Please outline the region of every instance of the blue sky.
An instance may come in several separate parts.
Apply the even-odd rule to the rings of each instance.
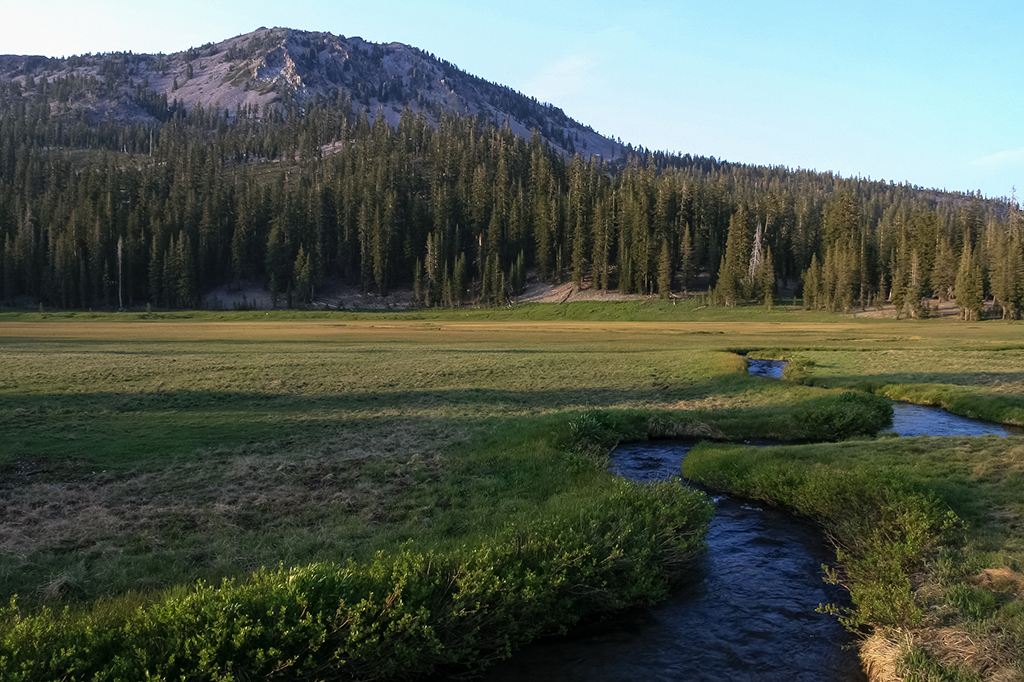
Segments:
[[[986,0],[971,2],[702,2],[649,0],[572,2],[347,2],[141,1],[0,0],[0,53],[62,55],[120,50],[173,52],[268,26],[328,31],[378,42],[400,41],[428,50],[472,73],[560,106],[571,116],[605,134],[651,148],[713,156],[738,162],[800,167],[953,190],[980,190],[988,197],[1008,196],[1015,185],[1024,193],[1024,53],[1019,35],[1024,27],[1024,3]]]

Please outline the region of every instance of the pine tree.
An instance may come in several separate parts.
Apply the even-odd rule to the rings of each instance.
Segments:
[[[684,292],[688,292],[695,273],[695,261],[692,234],[689,223],[687,223],[682,236],[680,247],[680,272],[681,286]]]
[[[500,261],[497,254],[491,254],[488,259],[486,267],[487,277],[490,283],[488,291],[485,297],[485,303],[493,306],[500,305],[503,301],[503,294],[504,280],[503,273],[500,266]]]
[[[188,236],[181,232],[178,243],[179,253],[178,257],[179,271],[179,278],[177,283],[179,307],[188,308],[196,308],[199,302],[199,293],[197,273],[197,267]]]
[[[1011,238],[1009,234],[1004,233],[999,236],[991,274],[991,287],[993,297],[1001,309],[1003,319],[1018,319],[1021,308],[1021,298],[1022,270],[1024,270],[1024,255],[1021,251],[1021,238]]]
[[[525,291],[526,281],[526,267],[525,252],[521,250],[513,266],[512,275],[510,278],[513,294],[516,298]]]
[[[454,307],[454,293],[447,260],[444,264],[444,272],[441,284],[442,291],[441,304],[445,307],[451,308]]]
[[[488,305],[492,299],[493,283],[492,279],[493,271],[490,265],[490,256],[486,256],[484,261],[480,266],[480,286],[479,299],[482,305]]]
[[[443,250],[443,241],[437,232],[428,234],[426,246],[426,260],[425,264],[426,272],[425,305],[431,307],[441,304],[443,296],[443,279],[444,274],[442,266]]]
[[[978,321],[981,317],[983,305],[983,280],[980,263],[972,248],[970,240],[965,240],[956,279],[956,302],[960,310],[960,319],[967,321]]]
[[[591,259],[594,285],[597,289],[604,290],[609,288],[609,263],[611,240],[611,219],[608,215],[606,202],[598,200],[594,210],[593,241],[592,246],[593,250]]]
[[[451,279],[452,292],[451,299],[453,307],[461,307],[466,286],[466,262],[465,253],[460,253],[455,262],[455,265]]]
[[[911,318],[920,319],[924,317],[924,311],[922,306],[923,284],[924,286],[922,271],[918,254],[915,250],[912,254],[906,294],[906,303]]]
[[[935,260],[930,279],[933,293],[937,296],[940,301],[947,301],[953,299],[956,284],[957,264],[950,242],[947,238],[943,237],[938,240],[936,247]]]
[[[819,297],[821,308],[834,313],[838,308],[836,292],[837,267],[836,262],[837,258],[836,249],[834,246],[827,249],[821,268],[821,278],[819,282]]]
[[[811,262],[807,270],[802,274],[803,286],[803,300],[804,308],[808,310],[817,310],[822,307],[821,298],[821,267],[818,261],[816,254],[812,254]]]
[[[155,234],[152,238],[152,242],[149,265],[148,266],[149,302],[154,303],[159,306],[163,301],[163,273],[164,265],[162,260],[163,252],[159,247],[157,237]]]
[[[3,260],[2,264],[3,270],[3,297],[1,300],[12,300],[16,294],[16,286],[17,278],[14,248],[10,233],[5,236],[4,243]]]
[[[306,253],[304,247],[300,245],[294,264],[293,268],[295,284],[294,285],[294,293],[300,303],[307,304],[311,302],[312,288],[312,277],[310,259]]]
[[[671,294],[672,273],[671,268],[671,259],[667,240],[663,240],[661,252],[658,264],[658,286],[659,298],[664,299],[668,299]]]
[[[902,316],[906,306],[907,296],[907,273],[898,257],[892,264],[892,283],[890,296],[895,312],[897,321]]]
[[[736,306],[742,299],[747,298],[747,276],[749,265],[749,236],[748,213],[743,205],[730,219],[725,252],[719,270],[716,289],[725,306]]]
[[[293,261],[290,254],[290,246],[283,216],[274,220],[267,242],[265,253],[265,266],[269,281],[269,287],[272,298],[290,288],[291,282]]]
[[[767,309],[771,310],[774,300],[774,292],[776,279],[771,250],[770,246],[766,246],[754,273],[754,285],[757,296]]]
[[[588,233],[583,222],[584,218],[581,213],[577,218],[573,238],[572,262],[573,272],[573,282],[578,288],[582,289],[584,284],[586,263],[587,243],[587,239]]]
[[[413,301],[418,305],[423,304],[424,294],[423,271],[423,266],[420,259],[416,259],[414,267],[413,282]]]

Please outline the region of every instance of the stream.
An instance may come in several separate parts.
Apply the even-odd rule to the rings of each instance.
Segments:
[[[990,435],[1005,436],[1024,433],[1024,428],[1006,425],[965,417],[951,413],[941,408],[893,401],[893,424],[883,432],[895,433],[902,437],[909,437],[926,435],[935,436],[977,436]],[[748,370],[751,375],[775,378],[781,378],[787,361],[748,359]]]
[[[951,413],[941,408],[894,401],[893,406],[893,425],[883,431],[906,437],[927,435],[932,436],[979,436],[988,435],[1005,436],[1024,433],[1024,428],[969,418]]]
[[[724,496],[715,498],[716,513],[708,529],[707,549],[695,562],[690,576],[667,600],[652,607],[635,609],[575,628],[568,636],[544,639],[526,646],[511,659],[486,672],[484,680],[569,680],[604,682],[635,680],[668,680],[865,681],[856,653],[842,646],[853,642],[834,617],[814,612],[819,603],[843,602],[846,592],[823,583],[821,565],[835,558],[815,527],[785,514]],[[619,446],[612,454],[612,470],[632,481],[655,481],[679,475],[681,461],[694,443],[658,441]]]
[[[793,517],[726,496],[716,496],[716,513],[708,528],[707,549],[696,561],[690,577],[665,601],[653,607],[633,609],[596,622],[581,624],[567,636],[544,638],[523,648],[512,658],[486,671],[483,680],[499,682],[524,679],[611,682],[634,680],[725,680],[854,682],[866,680],[849,635],[832,616],[815,613],[819,603],[848,603],[846,591],[824,583],[821,565],[834,561],[834,553],[814,526]],[[892,431],[901,436],[932,435],[1007,435],[1024,430],[962,417],[937,408],[895,402]],[[656,441],[619,446],[611,454],[613,472],[633,481],[656,481],[679,475],[681,462],[694,443]],[[751,375],[781,378],[785,361],[749,360]]]

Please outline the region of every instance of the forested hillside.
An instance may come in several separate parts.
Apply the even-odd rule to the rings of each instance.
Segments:
[[[635,150],[620,163],[569,154],[536,131],[529,140],[485,119],[437,110],[436,118],[407,106],[392,126],[386,116],[354,112],[347,91],[265,106],[239,104],[234,110],[175,103],[138,85],[135,102],[149,102],[150,117],[97,120],[74,103],[114,95],[103,77],[67,75],[50,80],[29,75],[0,83],[0,302],[66,307],[195,307],[210,286],[253,280],[267,285],[281,304],[303,305],[328,278],[338,278],[383,295],[396,288],[413,288],[422,306],[502,305],[522,291],[528,270],[549,281],[573,280],[596,288],[662,295],[713,285],[710,301],[727,305],[769,299],[781,287],[803,294],[806,306],[841,311],[891,298],[903,315],[921,315],[921,296],[954,297],[968,319],[980,315],[983,297],[993,297],[1004,316],[1018,317],[1024,295],[1024,241],[1017,207],[969,193],[947,193],[876,181]]]

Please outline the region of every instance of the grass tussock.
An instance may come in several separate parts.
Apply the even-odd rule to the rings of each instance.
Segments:
[[[903,649],[900,643],[889,638],[880,630],[877,630],[861,642],[858,653],[862,664],[862,668],[871,682],[904,682],[898,670],[903,654]]]

